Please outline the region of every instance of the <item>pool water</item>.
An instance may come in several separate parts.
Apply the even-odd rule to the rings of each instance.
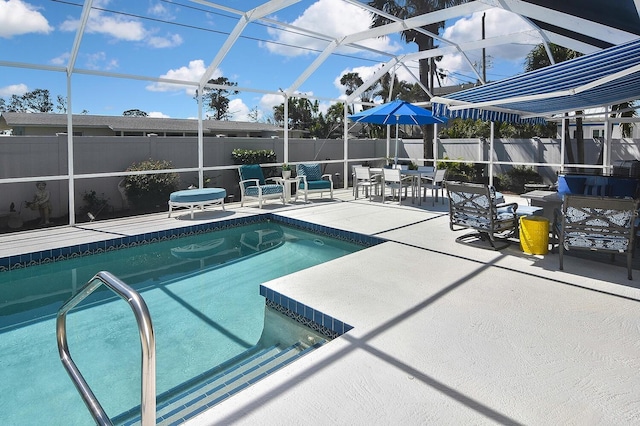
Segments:
[[[265,324],[265,300],[259,293],[260,283],[360,250],[361,246],[269,222],[265,222],[184,238],[155,243],[6,272],[0,275],[0,425],[67,425],[92,424],[93,421],[59,359],[55,329],[56,314],[61,305],[98,271],[109,271],[141,293],[149,308],[156,334],[157,394],[168,391],[253,347],[260,341]],[[67,316],[68,341],[71,355],[109,416],[115,417],[137,406],[140,401],[140,341],[136,323],[128,304],[104,288],[94,293]]]

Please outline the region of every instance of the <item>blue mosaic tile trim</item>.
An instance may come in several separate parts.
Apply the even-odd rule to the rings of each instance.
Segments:
[[[305,326],[321,334],[331,340],[351,330],[353,327],[337,319],[323,313],[260,284],[260,295],[266,298],[266,306],[275,310],[291,318]]]
[[[95,242],[12,256],[0,258],[0,272],[79,257],[92,255],[114,250],[128,248],[143,244],[147,244],[190,236],[257,223],[269,220],[304,230],[354,243],[368,247],[382,243],[386,240],[373,236],[365,235],[310,223],[269,213],[252,216],[194,225],[173,229],[111,239]]]
[[[292,218],[280,216],[270,213],[269,215],[272,220],[288,226],[295,227],[307,231],[343,240],[368,247],[374,246],[387,241],[387,240],[379,237],[348,231],[326,226],[311,223]]]

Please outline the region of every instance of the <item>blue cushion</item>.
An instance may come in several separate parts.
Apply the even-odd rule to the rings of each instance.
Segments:
[[[222,188],[205,188],[199,189],[177,191],[170,194],[170,201],[175,202],[187,203],[209,201],[227,197],[226,196],[226,190]]]
[[[275,184],[268,184],[266,185],[261,185],[263,195],[281,194],[283,191],[283,186]],[[258,196],[259,188],[256,186],[251,186],[245,189],[245,195],[257,197]]]
[[[586,177],[580,176],[562,175],[558,175],[558,194],[562,195],[569,194],[579,195],[584,193],[584,188],[586,181]]]
[[[636,196],[638,182],[634,179],[612,178],[610,181],[609,190],[610,188],[610,196],[619,197],[630,197],[635,198]]]
[[[259,181],[259,185],[265,185],[265,179],[260,165],[253,164],[251,165],[244,165],[240,166],[239,171],[240,176],[241,180],[258,179]],[[254,185],[249,182],[245,182],[245,189]]]
[[[319,164],[298,164],[297,167],[297,176],[306,176],[307,181],[318,181],[322,179],[322,172]]]
[[[317,180],[313,181],[307,181],[308,190],[312,190],[329,189],[331,188],[331,184],[332,183],[327,180]],[[304,183],[305,182],[301,181],[300,182],[299,188],[304,189]]]

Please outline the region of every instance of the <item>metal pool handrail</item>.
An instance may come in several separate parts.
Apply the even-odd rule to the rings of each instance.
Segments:
[[[57,317],[56,327],[58,347],[61,360],[97,424],[102,425],[112,425],[111,421],[90,388],[71,357],[67,343],[66,322],[66,314],[99,287],[105,285],[129,304],[133,311],[138,325],[141,342],[142,361],[141,376],[141,422],[143,426],[155,425],[156,409],[156,372],[155,349],[155,334],[147,305],[139,293],[110,273],[105,271],[99,272],[59,309]]]

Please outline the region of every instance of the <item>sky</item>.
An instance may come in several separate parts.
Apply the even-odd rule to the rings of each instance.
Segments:
[[[146,80],[141,78],[198,81],[225,45],[226,40],[238,22],[236,11],[246,12],[267,0],[218,0],[213,2],[227,8],[217,9],[187,0],[95,0],[75,63],[75,68],[83,71],[71,76],[71,110],[75,113],[86,112],[97,115],[121,115],[125,110],[140,109],[155,117],[196,118],[198,113],[194,87]],[[240,93],[230,96],[230,120],[251,121],[256,115],[260,122],[272,118],[274,106],[284,102],[278,91],[289,88],[328,44],[323,38],[304,35],[288,27],[276,26],[275,21],[312,30],[316,34],[338,38],[349,33],[368,30],[373,20],[369,12],[341,0],[304,0],[267,16],[267,20],[250,22],[214,71],[211,78],[223,76],[239,85]],[[0,97],[6,99],[36,89],[48,89],[55,104],[57,97],[67,95],[67,74],[31,68],[66,67],[69,61],[82,11],[82,0],[0,0]],[[342,49],[333,54],[300,86],[299,91],[317,98],[323,112],[331,105],[331,99],[345,99],[345,89],[339,82],[344,73],[357,72],[365,80],[390,58],[381,52],[396,54],[417,52],[417,46],[394,35],[361,41],[367,49]],[[529,43],[504,45],[487,49],[487,79],[492,82],[523,72],[525,56],[539,41],[533,37]],[[529,30],[527,24],[518,17],[502,10],[492,9],[486,12],[485,37],[490,38]],[[448,85],[476,82],[476,75],[459,53],[443,56],[438,66],[447,76],[441,84]],[[480,39],[482,14],[478,13],[449,22],[441,36],[456,42]],[[468,52],[469,60],[479,67],[482,52]],[[413,84],[413,77],[400,67],[397,76]],[[100,73],[112,73],[133,78],[105,77]],[[417,63],[410,67],[418,75]]]

